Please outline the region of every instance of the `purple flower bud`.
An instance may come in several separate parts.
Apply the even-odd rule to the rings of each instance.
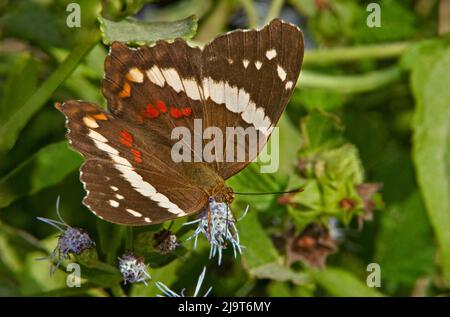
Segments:
[[[78,255],[87,249],[95,246],[95,242],[91,240],[88,234],[85,230],[71,227],[62,219],[59,208],[60,197],[58,195],[56,206],[57,215],[60,221],[41,217],[37,217],[37,219],[50,225],[58,229],[61,233],[58,238],[57,245],[50,255],[50,257],[52,264],[50,268],[50,274],[53,274],[58,268],[63,261],[69,258],[69,254],[74,254]],[[40,260],[49,258],[42,258]]]
[[[123,277],[124,285],[128,282],[133,283],[137,283],[142,282],[147,286],[146,280],[152,278],[147,272],[147,266],[144,262],[144,259],[141,257],[137,257],[131,253],[127,253],[118,258],[119,261],[118,266],[121,273]]]

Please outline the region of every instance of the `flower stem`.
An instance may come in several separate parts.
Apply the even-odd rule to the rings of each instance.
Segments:
[[[251,28],[255,28],[258,26],[259,20],[258,14],[255,8],[254,4],[252,0],[240,0],[240,2],[247,16],[248,23],[248,27]]]
[[[302,70],[297,86],[301,88],[317,88],[338,91],[342,93],[360,93],[375,90],[397,81],[401,78],[401,71],[399,67],[394,66],[384,69],[370,72],[360,75],[326,75],[306,70]]]
[[[338,62],[353,62],[359,59],[383,59],[399,57],[413,42],[396,42],[394,43],[360,46],[346,47],[323,49],[309,50],[305,51],[304,64],[316,64]]]
[[[269,23],[271,20],[279,16],[282,8],[284,4],[284,0],[272,0],[271,5],[269,9],[268,13],[265,20],[265,24]]]

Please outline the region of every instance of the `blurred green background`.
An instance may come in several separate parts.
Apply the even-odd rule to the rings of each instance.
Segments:
[[[154,280],[163,282],[177,292],[184,288],[191,295],[203,266],[207,267],[204,287],[213,286],[212,296],[445,296],[450,294],[450,105],[450,0],[431,0],[377,1],[380,9],[380,27],[369,27],[367,22],[375,21],[369,6],[372,1],[342,0],[179,0],[175,1],[117,0],[0,0],[0,295],[75,296],[154,296],[161,293],[154,285],[121,285],[116,258],[127,250],[144,257]],[[56,101],[80,99],[106,106],[101,91],[104,59],[111,41],[120,40],[135,44],[150,43],[155,40],[182,37],[200,46],[221,33],[232,29],[262,26],[276,16],[298,25],[304,31],[306,42],[305,59],[299,83],[280,122],[280,170],[274,174],[260,174],[255,162],[228,182],[237,191],[263,192],[305,188],[301,193],[278,196],[239,196],[232,207],[238,218],[249,204],[250,212],[238,225],[244,252],[235,260],[231,251],[226,249],[222,265],[218,267],[216,259],[208,260],[209,246],[203,237],[195,250],[189,241],[169,255],[163,255],[154,250],[154,234],[169,224],[133,229],[107,223],[97,218],[81,204],[84,194],[78,172],[82,157],[69,149],[65,137],[64,118],[53,106]],[[38,216],[56,219],[55,200],[60,195],[62,216],[70,226],[86,229],[98,246],[65,262],[54,276],[49,277],[49,262],[34,259],[48,255],[57,245],[56,229],[36,220]],[[83,282],[81,288],[67,288],[65,264],[73,261],[81,265]],[[373,289],[366,284],[369,263],[379,263],[381,286]],[[68,3],[80,4],[81,27],[68,27]],[[180,227],[186,219],[176,220],[172,228],[182,242],[192,233],[193,227]]]

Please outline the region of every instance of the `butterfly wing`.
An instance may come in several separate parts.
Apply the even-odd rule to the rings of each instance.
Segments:
[[[295,86],[300,73],[304,51],[303,35],[299,28],[276,18],[271,23],[259,30],[236,30],[218,37],[205,47],[203,53],[204,72],[209,76],[209,106],[206,120],[221,124],[220,128],[224,130],[228,127],[239,127],[256,129],[259,134],[258,140],[265,144],[286,106]],[[237,153],[237,148],[244,148],[249,155],[244,162],[235,159],[230,161],[226,160],[219,167],[218,172],[225,180],[240,171],[254,159],[262,148],[258,143],[256,151],[252,151],[251,144],[246,139],[243,143],[233,140],[233,134],[227,134],[225,153]],[[217,115],[221,116],[220,120],[214,120]]]
[[[102,111],[98,106],[89,103],[76,101],[69,101],[62,104],[57,104],[57,108],[66,115],[67,136],[72,147],[81,153],[86,159],[80,170],[80,178],[84,185],[87,195],[82,202],[99,217],[114,223],[130,225],[145,225],[158,223],[193,213],[201,209],[207,201],[208,197],[205,191],[193,184],[183,164],[174,164],[170,158],[170,144],[150,133],[138,125],[130,125],[125,121]]]
[[[179,39],[172,42],[159,41],[154,46],[131,49],[120,43],[113,43],[110,53],[105,62],[105,78],[103,84],[103,91],[112,113],[126,121],[141,124],[153,133],[173,144],[172,135],[173,127],[187,127],[193,139],[202,137],[208,128],[216,128],[222,133],[223,142],[215,144],[215,149],[210,152],[213,158],[205,158],[204,152],[194,147],[192,143],[186,142],[186,147],[191,153],[192,160],[199,160],[213,169],[224,179],[236,174],[257,156],[260,143],[252,143],[258,147],[254,150],[244,131],[236,130],[234,134],[226,133],[227,128],[242,128],[258,134],[258,140],[265,144],[286,105],[296,83],[301,67],[303,55],[303,35],[297,27],[277,19],[260,30],[239,30],[228,33],[215,39],[203,49],[190,47],[185,41]],[[195,118],[201,121],[201,129],[195,129]],[[240,149],[247,155],[242,159],[237,157]]]

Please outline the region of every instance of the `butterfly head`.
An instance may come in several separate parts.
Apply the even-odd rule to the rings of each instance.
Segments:
[[[215,186],[210,195],[208,203],[217,202],[222,202],[227,204],[231,204],[233,202],[234,198],[234,192],[232,188],[227,186],[223,183],[220,183]]]

